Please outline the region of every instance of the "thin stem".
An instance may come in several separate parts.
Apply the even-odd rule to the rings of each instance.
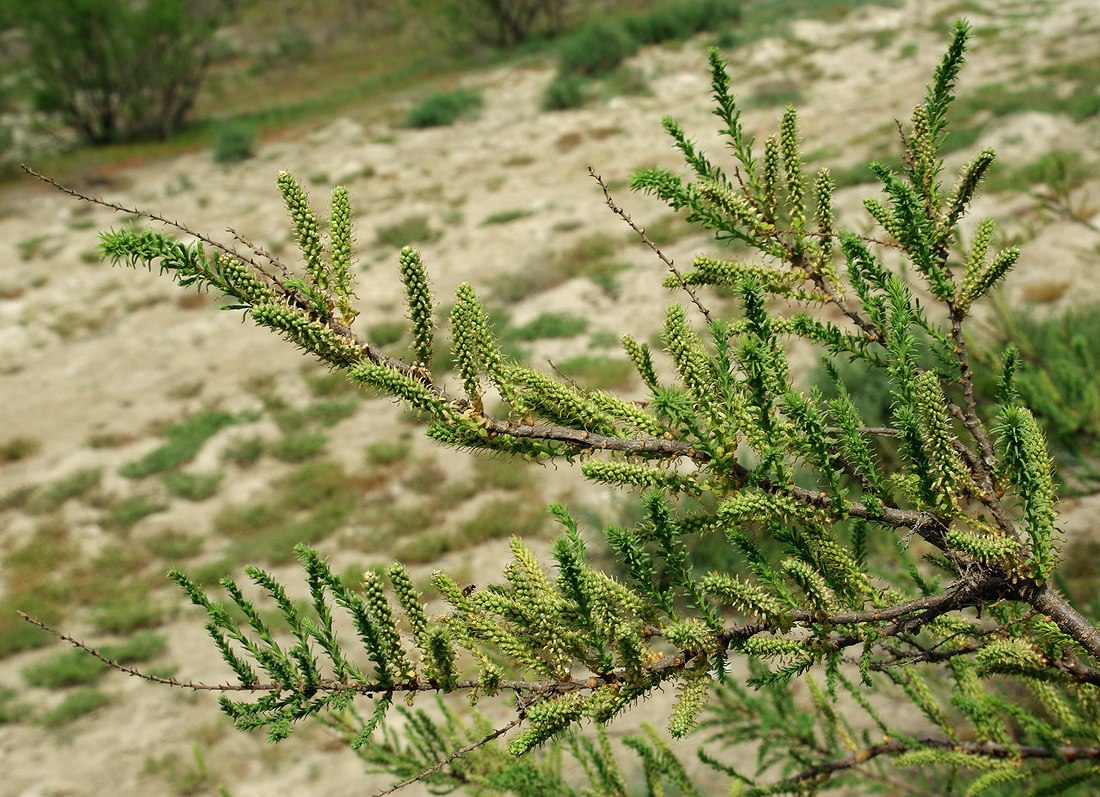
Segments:
[[[456,751],[443,760],[414,776],[375,793],[373,797],[384,797],[432,775],[458,759],[498,738],[522,722],[523,717],[519,716],[507,724],[495,730],[486,736]]]
[[[932,748],[965,753],[978,756],[1008,760],[1020,758],[1027,759],[1054,759],[1067,762],[1086,760],[1100,760],[1100,747],[1074,746],[1064,746],[1051,749],[1033,745],[1006,745],[989,742],[955,742],[947,740],[920,737],[912,742],[900,741],[890,741],[864,748],[842,759],[836,759],[812,766],[793,776],[769,785],[777,793],[794,791],[793,787],[815,781],[822,781],[839,772],[857,767],[872,759],[882,756],[896,756],[912,750]]]
[[[635,232],[646,246],[654,252],[676,278],[682,288],[702,314],[707,322],[708,326],[713,325],[713,318],[709,311],[702,303],[693,289],[686,281],[671,259],[666,256],[662,251],[646,234],[644,229],[636,224],[629,215],[613,200],[609,186],[605,183],[600,175],[590,166],[588,170],[589,175],[597,182],[602,190],[606,205]]]

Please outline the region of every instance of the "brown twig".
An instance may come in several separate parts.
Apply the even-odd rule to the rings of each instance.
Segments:
[[[195,230],[176,220],[169,219],[153,212],[127,206],[98,197],[86,194],[64,185],[24,164],[20,164],[23,171],[62,192],[77,199],[107,208],[119,212],[142,217],[159,222],[186,234],[226,254],[239,259],[258,269],[258,264],[249,257]]]
[[[285,685],[274,682],[258,682],[254,684],[212,684],[167,678],[150,674],[112,660],[93,647],[70,635],[56,629],[38,619],[19,611],[18,615],[24,620],[101,661],[110,668],[152,683],[197,691],[269,693],[288,690]],[[321,679],[315,686],[315,692],[354,692],[365,695],[398,692],[440,691],[440,686],[433,681],[419,681],[415,680],[397,684],[367,684]],[[589,682],[576,680],[542,681],[502,680],[498,686],[503,689],[543,695],[554,692],[565,692],[593,688]],[[461,679],[454,683],[453,690],[470,690],[482,688],[482,682],[475,679]]]
[[[278,257],[266,249],[239,234],[234,228],[227,228],[226,231],[232,235],[234,239],[250,249],[254,253],[263,258],[281,271],[283,278],[289,277],[289,271]]]
[[[931,748],[1005,760],[1020,759],[1056,759],[1067,762],[1086,760],[1100,760],[1100,747],[1073,746],[1069,745],[1051,749],[1034,745],[1007,745],[988,742],[955,742],[947,740],[925,738],[916,740],[912,743],[901,741],[890,741],[866,747],[842,759],[836,759],[812,766],[795,775],[767,786],[777,793],[795,790],[791,787],[827,779],[838,772],[856,767],[880,756],[898,755],[915,750]]]
[[[603,193],[606,205],[637,234],[643,243],[653,251],[675,277],[683,289],[702,314],[709,325],[713,325],[713,319],[711,314],[698,297],[669,257],[647,236],[644,229],[636,224],[632,219],[613,199],[609,187],[595,171],[593,167],[589,166],[588,173],[599,185]]]
[[[453,753],[447,758],[428,768],[413,777],[407,779],[374,794],[374,797],[384,797],[423,779],[435,773],[454,761],[483,746],[501,736],[522,722],[522,715],[482,738]]]

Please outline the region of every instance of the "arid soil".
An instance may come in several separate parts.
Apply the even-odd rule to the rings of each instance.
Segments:
[[[461,83],[485,92],[481,117],[450,127],[416,131],[393,126],[402,108],[366,108],[315,129],[261,142],[256,158],[231,167],[216,165],[205,150],[166,161],[107,169],[76,188],[163,214],[232,244],[226,228],[293,261],[292,235],[273,181],[281,168],[298,175],[321,207],[335,183],[350,187],[357,225],[362,333],[403,316],[396,245],[385,229],[423,216],[429,239],[419,243],[441,304],[464,279],[521,325],[548,311],[589,318],[584,334],[524,344],[534,363],[619,353],[599,346],[623,332],[650,339],[672,294],[659,286],[666,270],[605,207],[588,165],[610,181],[618,201],[642,224],[669,223],[668,209],[625,188],[630,171],[645,164],[681,165],[659,123],[669,113],[714,157],[722,157],[710,108],[705,36],[674,47],[645,49],[631,61],[650,91],[598,100],[579,110],[544,113],[539,106],[553,63],[469,74]],[[0,441],[25,440],[34,451],[0,467],[0,529],[0,557],[12,557],[51,524],[77,554],[56,569],[62,581],[101,554],[133,553],[139,561],[118,577],[157,585],[169,565],[192,569],[220,560],[227,547],[215,528],[223,508],[267,500],[276,482],[299,467],[267,454],[248,467],[224,458],[244,438],[278,439],[271,398],[301,409],[313,400],[308,381],[325,375],[285,342],[156,275],[110,268],[93,256],[98,231],[127,223],[122,214],[80,203],[28,178],[0,188]],[[779,90],[797,92],[805,147],[813,168],[829,165],[836,172],[897,151],[893,120],[907,120],[945,46],[948,21],[963,12],[979,31],[961,79],[963,99],[994,85],[1030,80],[1046,65],[1077,61],[1100,41],[1100,14],[1093,0],[1052,2],[908,0],[899,8],[864,6],[836,21],[794,21],[789,34],[747,42],[728,52],[736,92],[748,105],[744,122],[762,138],[774,129],[783,107],[767,100]],[[95,682],[110,702],[90,714],[52,728],[34,719],[63,701],[67,689],[28,686],[24,671],[64,650],[60,643],[0,659],[0,680],[31,719],[0,724],[0,797],[186,795],[369,795],[392,779],[363,773],[361,761],[314,726],[276,747],[233,731],[211,695],[151,686],[112,672]],[[422,531],[414,527],[372,543],[395,507],[408,512],[435,502],[430,519],[442,529],[456,529],[494,497],[537,504],[560,498],[607,519],[622,510],[621,500],[588,486],[568,466],[536,470],[520,488],[500,486],[440,508],[438,492],[479,477],[464,454],[437,450],[390,402],[370,397],[329,428],[323,457],[342,463],[347,473],[376,480],[358,511],[318,545],[338,571],[388,563]],[[996,148],[1007,171],[1057,150],[1078,151],[1087,178],[1071,192],[1075,218],[1042,208],[1035,194],[983,194],[966,225],[993,214],[1025,252],[1003,295],[1011,307],[1027,303],[1056,309],[1100,300],[1100,235],[1082,221],[1098,225],[1100,119],[1023,109],[994,119],[972,146],[948,159],[954,169],[981,146]],[[130,479],[117,472],[163,443],[162,426],[211,408],[254,415],[216,432],[182,471],[226,474],[211,497],[193,502],[167,491],[158,477]],[[142,599],[156,603],[168,648],[147,667],[172,667],[177,677],[217,683],[230,677],[193,611],[175,590],[157,586]],[[519,298],[499,299],[502,274],[521,285],[595,237],[613,242],[614,286],[581,276]],[[504,538],[494,538],[414,567],[418,580],[439,566],[468,581],[491,581],[508,553]],[[101,470],[93,489],[45,511],[30,505],[35,494],[83,469]],[[859,202],[878,189],[869,184],[842,189],[837,196],[842,225],[871,229]],[[62,619],[65,630],[96,645],[120,640],[97,625],[92,611],[69,610]],[[401,439],[409,446],[403,465],[369,471],[364,446]],[[1098,503],[1065,502],[1066,534],[1095,532]],[[673,235],[665,251],[680,264],[712,245],[705,235]],[[130,522],[110,513],[137,494],[159,503],[160,510]],[[185,561],[152,552],[167,534],[199,538]],[[652,701],[614,730],[621,732],[645,718],[663,724],[660,701]],[[437,474],[438,489],[418,492],[406,483],[412,472]],[[270,568],[280,578],[297,581],[296,567],[285,561]],[[815,355],[795,352],[797,362],[812,366]],[[545,551],[546,530],[531,544]]]

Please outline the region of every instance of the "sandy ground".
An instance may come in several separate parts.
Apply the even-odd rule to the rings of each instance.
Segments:
[[[652,89],[648,96],[620,96],[569,112],[543,113],[538,104],[553,65],[475,73],[464,82],[485,92],[481,118],[438,130],[412,131],[392,128],[393,109],[366,109],[315,130],[262,144],[256,158],[230,169],[214,164],[208,152],[108,171],[85,189],[173,217],[218,236],[229,225],[247,238],[291,256],[290,231],[272,181],[280,168],[305,179],[319,202],[338,181],[350,187],[358,226],[363,328],[402,315],[395,249],[375,244],[375,230],[421,214],[440,237],[421,246],[441,303],[465,279],[488,295],[494,276],[537,268],[587,235],[605,233],[623,242],[616,258],[631,264],[614,299],[587,279],[577,279],[509,307],[517,325],[547,311],[569,311],[591,319],[589,331],[650,337],[670,296],[660,286],[664,267],[636,243],[606,208],[586,169],[590,164],[617,186],[640,164],[680,165],[658,123],[670,113],[711,153],[719,153],[709,103],[704,39],[673,48],[644,50],[634,61]],[[0,397],[5,411],[0,438],[28,438],[41,443],[35,455],[0,467],[0,496],[23,486],[50,483],[81,468],[104,467],[103,491],[124,494],[135,487],[115,471],[157,445],[156,426],[211,406],[237,411],[259,407],[247,385],[272,377],[284,396],[303,396],[303,357],[275,337],[214,309],[213,300],[192,301],[162,277],[114,270],[91,260],[98,230],[124,223],[116,213],[83,206],[28,179],[0,190]],[[312,728],[276,748],[231,730],[210,697],[156,688],[113,674],[100,682],[112,703],[58,732],[25,722],[0,725],[0,797],[213,794],[220,785],[233,795],[365,795],[390,781],[384,776],[365,777],[356,758]],[[748,43],[733,54],[731,67],[738,96],[748,99],[781,81],[798,87],[805,151],[826,153],[812,164],[845,168],[890,144],[890,120],[908,118],[946,41],[941,21],[952,3],[911,0],[898,9],[864,7],[837,23],[795,22],[792,36]],[[1025,73],[1063,55],[1095,48],[1100,26],[1094,0],[1041,3],[986,0],[969,15],[978,27],[1002,27],[1000,36],[978,39],[962,77],[963,92]],[[1095,233],[1079,223],[1038,214],[1032,197],[983,196],[970,220],[994,214],[1027,244],[1006,296],[1012,304],[1053,283],[1073,284],[1051,307],[1100,299]],[[997,120],[974,147],[995,146],[1005,162],[1071,148],[1095,160],[1100,119],[1074,123],[1067,116],[1023,113]],[[172,527],[208,536],[217,509],[261,494],[288,466],[266,458],[245,473],[232,470],[215,498],[197,504],[178,500],[133,527],[129,539],[145,539]],[[192,613],[180,610],[162,628],[181,677],[219,681],[227,674]],[[330,445],[330,455],[361,463],[362,446],[408,429],[389,402],[373,399],[329,433],[350,450]],[[51,707],[60,697],[25,685],[20,672],[60,649],[53,647],[0,660],[0,684],[20,691],[22,701]],[[545,470],[544,499],[568,496],[610,511],[609,498],[564,468]],[[503,540],[447,557],[445,567],[489,580],[507,551]],[[71,503],[60,510],[87,556],[112,539],[89,507]],[[14,507],[2,511],[0,550],[6,556],[30,537],[42,519]],[[194,751],[200,749],[210,776],[193,791],[158,762],[175,755],[182,773],[194,768]],[[837,194],[843,223],[865,225],[859,203],[874,187],[863,185]],[[617,198],[641,223],[667,215],[659,204],[617,188]],[[587,351],[587,337],[534,345],[535,357],[562,358]],[[767,135],[782,109],[763,107],[745,113],[748,128]],[[233,430],[214,437],[191,468],[213,469]],[[465,468],[463,458],[415,439],[417,456],[436,456],[446,470]],[[666,249],[680,263],[709,245],[704,237],[678,239]],[[132,441],[116,448],[90,448],[89,438],[109,433]],[[632,718],[664,722],[660,700],[644,704]],[[335,539],[326,550],[337,564],[360,562]],[[1079,503],[1064,507],[1086,529],[1097,513]],[[508,225],[481,225],[493,213],[531,211]],[[89,629],[77,615],[65,625],[80,637]],[[1095,179],[1074,195],[1100,197]],[[166,591],[164,600],[177,607],[183,601]],[[293,567],[275,571],[293,579]]]

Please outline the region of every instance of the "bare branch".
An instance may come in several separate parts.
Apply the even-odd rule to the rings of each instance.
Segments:
[[[376,792],[374,797],[383,797],[422,780],[447,766],[447,765],[496,739],[521,723],[523,719],[522,714],[505,725],[482,738],[456,751],[447,758],[428,768],[416,775],[381,791]]]
[[[1100,747],[1066,746],[1051,749],[1032,745],[1019,746],[998,744],[989,742],[954,742],[940,739],[920,738],[912,742],[892,741],[870,746],[857,751],[849,756],[809,767],[798,774],[769,785],[776,793],[793,790],[796,785],[825,780],[838,772],[860,766],[868,761],[881,756],[894,756],[915,750],[931,748],[999,759],[1054,759],[1067,762],[1086,760],[1100,760]]]
[[[702,314],[709,325],[713,324],[712,316],[671,260],[662,251],[646,234],[644,229],[636,224],[629,215],[612,198],[609,187],[595,171],[593,167],[589,166],[588,173],[599,185],[603,193],[606,205],[638,235],[642,242],[654,252],[676,278],[682,288]]]

